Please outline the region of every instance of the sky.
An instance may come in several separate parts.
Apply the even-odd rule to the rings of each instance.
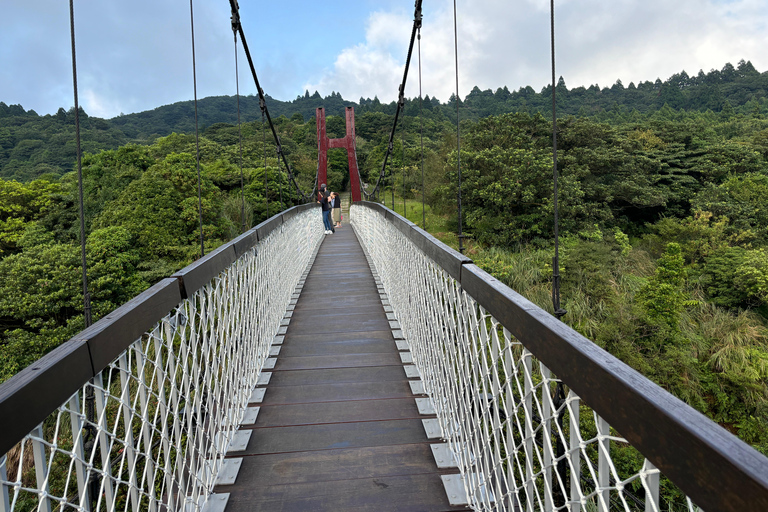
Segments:
[[[612,86],[619,78],[623,84],[668,77],[683,70],[692,75],[748,59],[760,72],[768,71],[768,2],[763,0],[555,0],[556,72],[569,88],[593,85]],[[325,96],[337,91],[347,100],[376,97],[386,102],[396,99],[403,72],[413,18],[413,0],[283,0],[276,2],[240,1],[241,21],[262,89],[276,99],[291,100],[307,91]],[[74,0],[79,102],[89,115],[108,118],[193,98],[192,43],[189,0]],[[484,90],[507,86],[512,91],[529,85],[538,91],[551,81],[549,0],[457,0],[459,95],[465,97],[475,85]],[[0,4],[0,100],[44,115],[74,106],[68,3],[64,0],[3,0]],[[228,0],[193,0],[198,97],[236,94],[235,51]],[[424,0],[421,51],[423,94],[447,101],[456,90],[452,0]],[[240,94],[255,94],[255,87],[238,41]],[[405,96],[419,96],[418,58],[415,48]]]

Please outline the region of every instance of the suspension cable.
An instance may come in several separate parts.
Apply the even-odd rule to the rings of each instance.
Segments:
[[[194,99],[195,124],[196,140],[196,156],[198,195],[198,207],[199,217],[201,258],[205,255],[204,245],[203,226],[201,192],[200,152],[199,145],[198,109],[196,77],[194,22],[193,9],[193,0],[190,0],[190,13],[191,29],[192,51],[193,77]]]
[[[245,215],[244,177],[243,172],[243,157],[242,138],[241,115],[240,103],[239,86],[238,52],[237,49],[237,28],[233,17],[232,22],[232,27],[234,38],[235,60],[236,89],[237,103],[238,128],[239,140],[239,154],[240,174],[241,196],[242,200],[241,207],[241,232],[245,232],[246,228]]]
[[[419,107],[420,129],[421,157],[421,167],[422,189],[422,229],[426,230],[425,213],[425,192],[424,169],[424,153],[423,130],[422,93],[422,81],[421,42],[420,28],[419,27],[417,36],[418,44],[418,62],[419,84]]]
[[[395,165],[394,158],[393,154],[393,160],[390,164],[390,170],[391,188],[392,206],[392,210],[395,211],[395,199],[394,195],[396,183],[395,185],[395,171],[394,169]],[[390,153],[392,150],[392,142],[390,142]]]
[[[457,161],[458,183],[457,201],[458,207],[458,230],[459,250],[462,254],[464,252],[462,226],[461,189],[462,189],[461,176],[460,149],[460,140],[459,95],[459,79],[458,56],[457,27],[457,15],[456,0],[453,0],[454,29],[455,53],[456,101],[456,117],[457,139]]]
[[[405,138],[405,119],[402,120],[401,127],[401,131],[402,157],[402,174],[403,196],[403,204],[404,208],[403,213],[403,217],[407,219],[406,204],[406,197],[405,199],[406,191],[405,175],[406,169]]]
[[[559,319],[566,314],[565,310],[561,308],[560,299],[559,249],[559,220],[558,197],[558,178],[557,155],[557,131],[556,108],[555,38],[554,19],[554,0],[550,0],[551,44],[552,95],[552,122],[553,132],[552,136],[553,146],[553,166],[554,214],[554,237],[553,278],[552,298],[554,314]]]
[[[76,152],[79,192],[80,239],[81,251],[82,276],[83,296],[85,326],[89,327],[92,323],[90,296],[88,289],[88,285],[86,251],[86,240],[84,210],[84,197],[82,167],[80,126],[76,61],[75,31],[74,20],[74,9],[73,0],[70,0],[69,4],[70,10],[70,24],[73,80],[74,96],[75,130],[76,134]]]
[[[88,288],[85,221],[84,204],[84,193],[82,167],[81,142],[76,57],[74,14],[73,0],[69,0],[70,14],[70,26],[73,80],[75,125],[79,204],[80,231],[81,263],[83,292],[84,322],[86,328],[92,326],[92,310]],[[95,406],[94,379],[89,379],[90,385],[86,388],[84,405],[86,417],[86,426],[87,438],[85,442],[85,449],[90,451],[96,438],[95,417]],[[98,492],[96,480],[92,474],[88,481],[89,504],[94,501]]]
[[[404,106],[404,94],[412,53],[417,31],[421,28],[422,22],[422,0],[416,0],[414,15],[414,20],[406,62],[402,81],[399,88],[397,107],[393,124],[390,134],[387,148],[377,182],[374,188],[371,192],[367,192],[362,185],[362,178],[360,178],[361,182],[361,189],[367,199],[376,194],[380,185],[385,177],[388,159],[393,150],[393,142],[397,126],[400,113]]]
[[[267,161],[266,136],[266,131],[264,113],[264,108],[265,107],[261,106],[262,118],[262,141],[264,161],[264,173],[265,187],[266,207],[267,213],[266,218],[269,218],[269,188],[268,184]],[[261,105],[261,99],[260,102]]]
[[[282,189],[282,172],[280,164],[280,158],[282,155],[282,148],[278,143],[277,150],[277,167],[278,175],[277,173],[279,191],[279,195],[281,207],[281,211],[284,210],[283,196]]]
[[[275,127],[268,110],[263,90],[260,86],[253,61],[247,44],[242,25],[240,21],[238,0],[229,0],[232,12],[233,23],[236,23],[245,54],[256,86],[261,104],[263,104],[263,112],[266,117],[274,139],[277,146],[281,147],[280,140]],[[289,171],[290,180],[294,186],[298,194],[305,201],[309,201],[315,192],[306,195],[300,188],[293,178],[292,173]],[[282,150],[279,155],[288,170],[290,166]]]

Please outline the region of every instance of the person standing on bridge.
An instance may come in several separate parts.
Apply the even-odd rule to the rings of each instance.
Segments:
[[[323,222],[325,227],[325,234],[328,235],[333,233],[333,228],[330,217],[331,209],[330,198],[326,188],[326,184],[321,184],[320,189],[318,193],[318,200],[321,205],[323,218]]]
[[[335,228],[341,228],[341,200],[339,194],[336,192],[331,192],[332,204],[332,219]]]

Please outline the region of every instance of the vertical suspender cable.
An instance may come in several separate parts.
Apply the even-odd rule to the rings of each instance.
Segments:
[[[406,169],[405,141],[405,118],[404,116],[402,123],[401,140],[403,148],[402,163],[402,173],[403,195],[403,204],[404,208],[403,213],[403,217],[407,218],[406,203],[406,197],[405,199],[406,191],[405,175]]]
[[[234,36],[235,58],[236,85],[237,107],[238,126],[239,140],[239,152],[240,174],[241,196],[241,232],[245,232],[246,228],[245,213],[244,179],[243,170],[243,156],[242,139],[241,116],[240,104],[239,87],[238,52],[237,45],[237,28],[233,17],[233,30]]]
[[[559,247],[559,220],[558,197],[558,178],[557,155],[557,131],[556,108],[555,38],[554,23],[554,0],[550,0],[551,14],[551,59],[552,81],[552,94],[553,160],[554,224],[554,237],[553,280],[552,297],[554,313],[559,319],[567,312],[561,308],[560,301]]]
[[[459,98],[459,79],[458,56],[457,27],[457,15],[456,0],[453,1],[454,27],[455,55],[456,100],[457,156],[458,188],[457,198],[458,212],[458,230],[459,250],[462,254],[464,250],[463,242],[462,223],[461,192],[461,174],[460,153]]]
[[[553,284],[552,291],[553,311],[556,318],[561,319],[567,312],[560,306],[559,244],[558,174],[557,159],[557,137],[555,61],[554,0],[550,0],[551,57],[552,79],[552,90],[553,164],[554,224],[554,234],[555,242],[553,262]],[[565,401],[565,392],[562,381],[558,381],[553,398],[553,404],[555,408],[556,421],[560,429],[563,429],[564,416],[562,412]],[[558,480],[565,484],[567,477],[567,469],[564,456],[565,448],[559,437],[555,447],[556,458],[560,461],[557,464]],[[553,482],[552,489],[552,494],[558,504],[564,504],[566,499],[562,488]]]
[[[84,312],[85,327],[91,326],[92,320],[90,297],[88,289],[85,222],[84,215],[84,197],[82,167],[81,144],[77,77],[74,14],[73,0],[69,0],[70,12],[70,25],[74,99],[77,170],[78,178],[81,258]],[[91,378],[85,393],[86,432],[88,433],[84,449],[90,453],[96,440],[95,415],[95,396],[93,386],[94,382]],[[89,492],[88,501],[89,506],[96,497],[98,492],[98,483],[93,472],[88,472],[89,479],[88,488]]]
[[[269,189],[268,185],[267,162],[266,137],[266,129],[265,122],[264,109],[261,105],[262,118],[262,140],[264,159],[264,174],[265,186],[266,210],[266,218],[270,218],[269,211]]]
[[[70,23],[74,98],[75,129],[76,135],[76,153],[78,174],[79,196],[80,233],[81,251],[82,275],[84,310],[85,326],[89,327],[92,323],[91,306],[88,286],[86,252],[86,240],[84,210],[84,200],[82,167],[78,93],[76,62],[75,30],[74,23],[74,11],[73,0],[70,0]]]
[[[406,85],[412,52],[413,47],[417,32],[422,23],[422,0],[416,0],[414,12],[414,24],[412,29],[408,52],[404,69],[403,79],[399,87],[397,107],[393,124],[390,134],[389,141],[377,182],[372,192],[368,193],[363,186],[362,188],[367,199],[372,196],[376,197],[380,186],[386,185],[386,172],[389,155],[393,152],[393,141],[400,113],[404,106],[404,90]],[[382,205],[385,202],[386,196],[385,190],[383,193]],[[393,192],[393,209],[394,207],[394,190]]]
[[[390,164],[391,191],[392,201],[392,210],[395,211],[395,199],[394,195],[395,187],[394,162],[393,143],[390,139],[389,148],[389,153],[393,153],[393,160]],[[392,133],[394,136],[394,128]]]
[[[195,53],[194,19],[193,12],[193,0],[190,0],[190,12],[191,28],[193,75],[194,101],[195,120],[196,142],[196,160],[198,188],[198,204],[199,218],[201,258],[205,255],[204,245],[203,226],[201,192],[200,152],[199,147],[198,109],[197,102],[196,74]]]
[[[419,28],[417,37],[418,41],[418,58],[419,80],[419,106],[420,128],[421,158],[421,168],[422,190],[422,229],[426,230],[425,215],[425,192],[424,169],[424,154],[423,131],[422,96],[422,78],[421,59],[420,42],[421,38],[420,33],[420,28]]]
[[[278,180],[279,194],[281,209],[282,212],[285,209],[284,206],[282,190],[282,172],[281,168],[280,161],[282,154],[282,149],[280,144],[278,144],[277,149],[277,174]]]

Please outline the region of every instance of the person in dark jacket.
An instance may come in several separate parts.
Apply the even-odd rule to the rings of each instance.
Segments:
[[[325,234],[328,235],[333,233],[333,228],[330,217],[331,211],[330,197],[327,191],[325,184],[321,184],[320,189],[318,193],[318,200],[321,205],[323,218],[323,222],[325,227]]]

